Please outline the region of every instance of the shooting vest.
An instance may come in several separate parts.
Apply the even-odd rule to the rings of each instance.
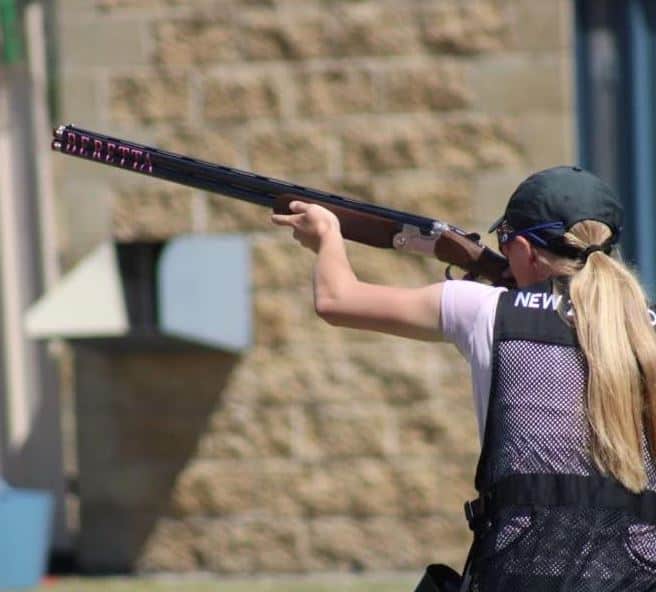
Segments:
[[[466,505],[466,514],[475,533],[470,566],[471,582],[468,589],[474,592],[634,592],[656,591],[656,467],[643,437],[643,452],[649,479],[648,489],[640,495],[632,494],[613,479],[599,474],[589,456],[589,430],[584,409],[587,374],[585,358],[578,344],[575,331],[565,320],[567,305],[553,293],[550,281],[527,289],[507,291],[500,296],[495,322],[493,350],[493,375],[484,441],[475,483],[481,497]]]

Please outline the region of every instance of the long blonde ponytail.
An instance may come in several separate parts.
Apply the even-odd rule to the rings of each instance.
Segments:
[[[648,485],[642,445],[644,436],[653,455],[656,450],[656,334],[650,323],[645,295],[635,276],[619,259],[599,251],[591,253],[585,262],[559,257],[540,249],[540,258],[554,276],[570,276],[569,289],[578,339],[588,364],[588,379],[586,405],[591,434],[591,455],[598,468],[614,477],[630,490],[638,493]],[[610,228],[599,222],[587,220],[574,225],[565,236],[566,242],[580,249],[604,243],[610,236]]]

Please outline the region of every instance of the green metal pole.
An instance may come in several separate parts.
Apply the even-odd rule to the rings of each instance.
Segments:
[[[2,33],[2,55],[1,59],[2,63],[9,65],[15,64],[19,62],[23,59],[24,53],[21,30],[21,25],[15,0],[0,0],[0,29]]]

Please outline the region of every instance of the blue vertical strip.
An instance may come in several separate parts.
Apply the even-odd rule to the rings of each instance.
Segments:
[[[633,142],[633,187],[634,191],[632,208],[626,213],[633,217],[635,253],[636,261],[642,281],[652,297],[656,296],[656,241],[654,225],[656,221],[654,170],[654,118],[652,110],[652,78],[655,74],[652,70],[651,39],[643,0],[628,0],[628,16],[630,47],[631,111],[632,115],[631,119]]]
[[[584,0],[575,0],[574,36],[575,44],[575,70],[574,74],[576,86],[576,92],[575,101],[577,118],[578,144],[578,160],[580,165],[587,169],[591,169],[590,145],[590,118],[589,107],[590,103],[589,96],[588,66],[589,62],[587,47],[587,41],[585,11],[586,6]]]

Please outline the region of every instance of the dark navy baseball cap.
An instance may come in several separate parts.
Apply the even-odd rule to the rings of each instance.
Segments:
[[[611,187],[593,174],[576,166],[558,166],[534,173],[520,184],[510,198],[504,213],[490,228],[490,232],[508,227],[509,233],[515,236],[521,235],[542,247],[557,252],[563,250],[562,236],[576,223],[585,220],[595,220],[605,224],[612,230],[612,238],[606,243],[613,244],[618,240],[623,225],[623,208]]]

